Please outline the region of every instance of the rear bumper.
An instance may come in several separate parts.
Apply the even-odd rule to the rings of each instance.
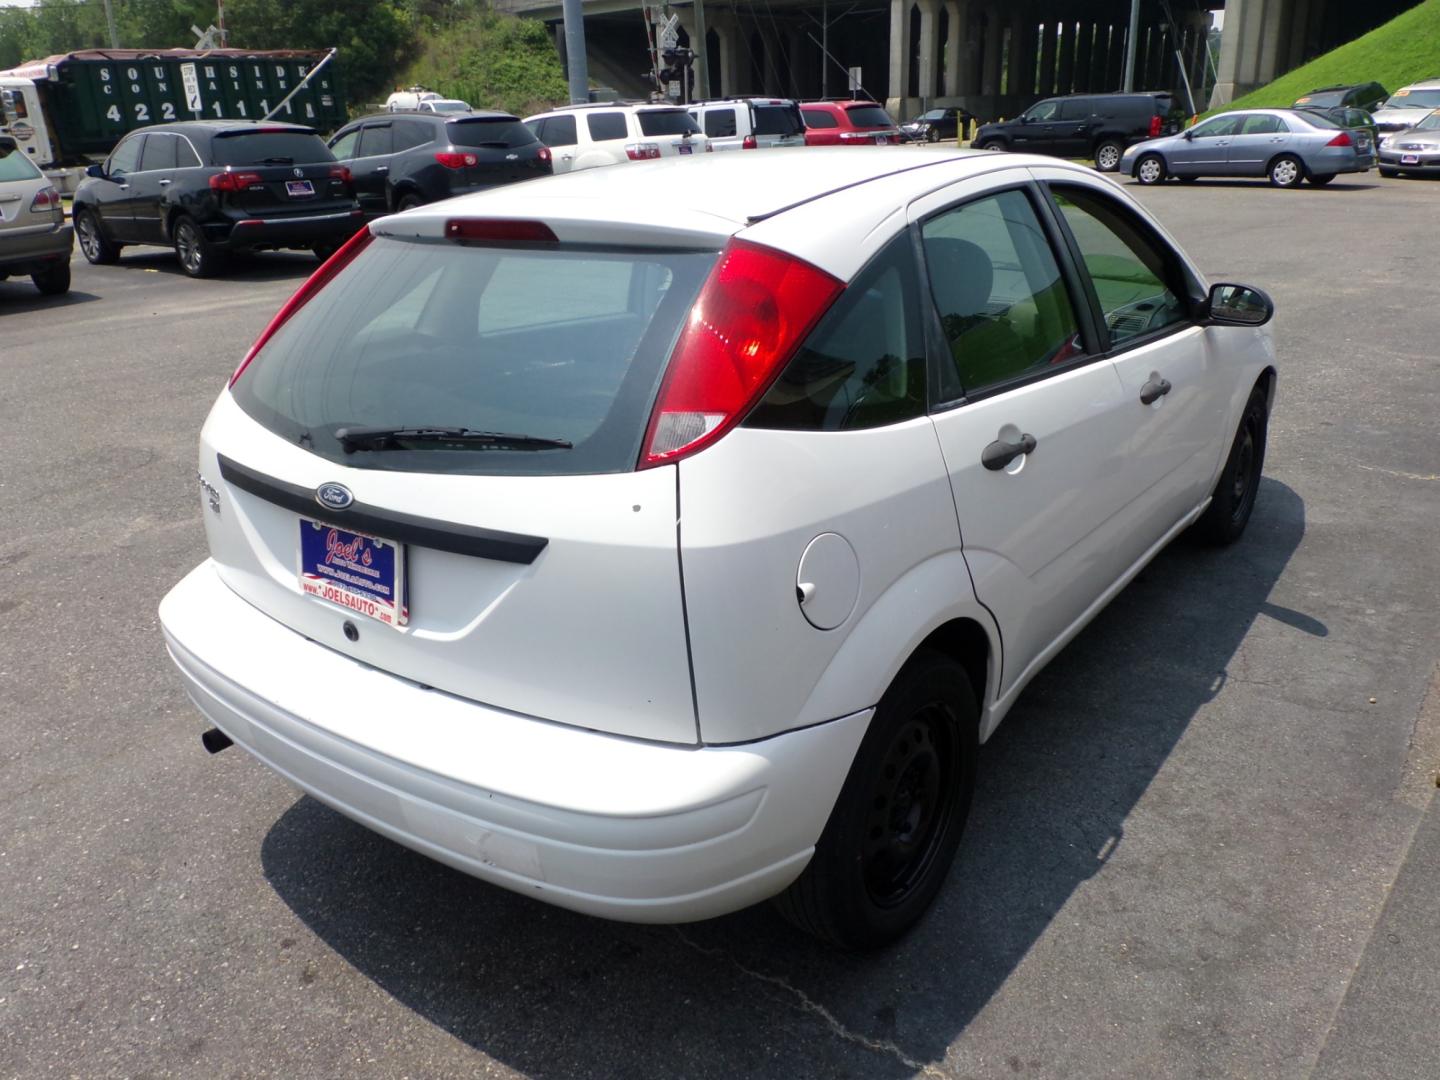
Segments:
[[[1375,166],[1375,156],[1373,150],[1360,151],[1352,147],[1326,147],[1305,156],[1305,163],[1309,173],[1322,175],[1329,174],[1342,174],[1368,171]]]
[[[267,218],[246,218],[235,221],[224,242],[233,247],[273,246],[278,247],[305,247],[323,243],[340,243],[347,239],[365,223],[364,213],[359,208],[339,212]]]
[[[166,643],[192,700],[208,720],[264,763],[318,799],[384,836],[485,881],[576,911],[635,922],[681,922],[711,917],[753,904],[782,890],[804,870],[873,710],[751,744],[723,747],[679,747],[648,743],[557,725],[480,705],[399,679],[306,639],[266,616],[231,592],[208,560],[175,586],[159,607]]]
[[[56,227],[17,235],[0,233],[0,272],[10,275],[21,275],[39,272],[59,261],[69,261],[73,248],[73,227],[67,222]]]

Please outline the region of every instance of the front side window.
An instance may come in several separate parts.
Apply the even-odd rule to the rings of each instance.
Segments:
[[[600,113],[591,113],[586,116],[588,134],[592,141],[606,141],[626,138],[628,133],[624,114],[619,112],[604,112]]]
[[[923,416],[926,408],[925,352],[913,252],[908,233],[902,233],[875,257],[834,304],[746,421],[749,426],[790,430],[835,431],[871,428]]]
[[[1056,100],[1041,101],[1034,106],[1025,114],[1026,118],[1033,122],[1048,121],[1056,118],[1060,103]]]
[[[362,131],[358,156],[362,158],[388,155],[393,152],[394,141],[391,123],[368,125]]]
[[[331,146],[331,151],[337,160],[351,160],[355,155],[360,135],[360,127],[352,130],[346,132],[337,138]]]
[[[704,133],[710,137],[729,137],[737,134],[735,110],[731,108],[720,108],[707,111],[704,116]]]
[[[1237,116],[1225,116],[1215,118],[1198,125],[1191,130],[1192,138],[1201,139],[1236,135],[1241,119]]]
[[[111,176],[120,176],[138,170],[143,135],[134,135],[123,140],[112,153],[107,166],[107,174]]]
[[[1113,347],[1123,346],[1127,341],[1190,321],[1186,302],[1181,298],[1176,263],[1130,212],[1108,197],[1079,186],[1054,185],[1053,192],[1057,204],[1078,245],[1082,260],[1094,286]]]
[[[1045,371],[1083,353],[1075,313],[1057,262],[1032,203],[1023,191],[1013,190],[979,199],[935,216],[922,225],[923,243],[933,296],[960,384],[969,395]]]

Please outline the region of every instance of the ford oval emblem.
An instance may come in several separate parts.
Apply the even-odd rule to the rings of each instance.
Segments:
[[[354,500],[352,494],[348,488],[336,482],[327,482],[316,488],[314,497],[317,502],[324,507],[334,510],[343,510],[351,506]]]

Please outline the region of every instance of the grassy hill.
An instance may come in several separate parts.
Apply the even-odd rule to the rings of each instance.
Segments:
[[[1235,100],[1225,108],[1287,107],[1310,90],[1322,86],[1377,81],[1390,91],[1423,78],[1440,76],[1440,0],[1425,0],[1417,6],[1370,32],[1290,72],[1271,83]]]

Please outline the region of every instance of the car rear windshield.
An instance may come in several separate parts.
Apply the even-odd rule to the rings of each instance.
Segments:
[[[219,135],[212,141],[214,165],[250,165],[327,162],[336,160],[319,136],[311,132],[271,131],[257,131]]]
[[[454,145],[474,147],[497,147],[512,148],[531,145],[538,142],[533,133],[520,120],[511,118],[488,119],[465,119],[449,121],[446,126],[450,141]]]
[[[717,253],[643,250],[489,248],[438,241],[379,237],[280,328],[237,380],[233,392],[241,408],[269,430],[329,460],[360,468],[437,473],[557,475],[620,472],[634,469],[659,380],[679,329]],[[347,455],[335,432],[356,426],[405,429],[446,427],[570,442],[571,449],[484,441],[441,445],[410,441],[398,449],[361,449]]]
[[[1316,107],[1334,107],[1344,104],[1345,91],[1337,92],[1315,93],[1307,95],[1304,101],[1306,105]]]
[[[685,110],[645,110],[638,113],[639,122],[642,133],[647,136],[681,135],[687,133],[700,133],[701,129],[690,115]]]
[[[774,135],[785,136],[804,133],[804,126],[798,107],[792,104],[783,106],[775,105],[758,105],[754,107],[755,121],[755,134],[760,135]]]
[[[847,106],[846,112],[852,125],[859,127],[888,127],[893,126],[890,117],[882,107],[875,105]]]
[[[39,170],[16,145],[0,145],[0,181],[34,180],[42,175]]]
[[[1326,130],[1341,129],[1342,125],[1323,113],[1301,110],[1300,117],[1308,124],[1313,127]]]

